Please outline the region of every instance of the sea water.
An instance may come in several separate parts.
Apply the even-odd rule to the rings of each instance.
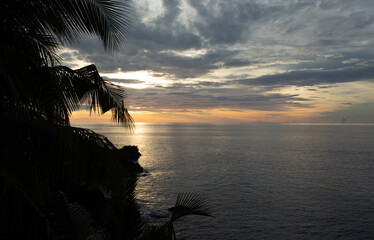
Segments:
[[[137,145],[142,155],[139,161],[147,172],[139,177],[137,188],[137,196],[145,218],[152,222],[152,216],[174,205],[177,194],[181,192],[190,191],[203,195],[210,203],[215,218],[188,216],[179,220],[175,226],[178,239],[220,239],[224,240],[243,239],[374,239],[374,125],[330,124],[253,124],[241,125],[207,124],[137,124],[133,134],[112,124],[89,124],[75,123],[76,126],[89,128],[107,137],[118,147],[125,145]]]

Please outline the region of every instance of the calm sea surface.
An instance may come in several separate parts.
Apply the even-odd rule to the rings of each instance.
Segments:
[[[108,124],[89,124],[75,123],[74,125],[89,128],[108,137],[118,147],[125,145],[137,145],[142,155],[139,162],[150,173],[138,178],[137,195],[145,216],[152,220],[149,214],[173,206],[178,192],[191,191],[202,194],[209,200],[216,218],[196,217],[187,217],[175,224],[179,239],[221,239],[226,240],[243,239],[374,239],[374,125],[278,125],[256,124],[245,125],[181,124],[138,124],[134,133],[130,133],[118,127]]]

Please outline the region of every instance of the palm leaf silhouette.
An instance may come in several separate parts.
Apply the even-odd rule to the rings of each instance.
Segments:
[[[28,0],[26,1],[2,1],[0,6],[4,11],[2,17],[8,21],[17,25],[21,25],[24,30],[28,32],[32,31],[47,36],[56,36],[60,43],[64,43],[77,41],[83,34],[90,34],[99,36],[108,51],[117,50],[125,41],[130,21],[129,17],[130,13],[130,8],[128,1],[110,0],[112,1],[92,0],[51,0],[47,1],[39,0]],[[17,16],[13,20],[11,16]]]
[[[177,220],[184,216],[191,215],[196,215],[214,217],[211,213],[210,207],[207,200],[200,195],[196,193],[189,192],[185,192],[178,194],[175,206],[169,209],[172,213],[169,220],[163,224],[159,225],[147,225],[143,227],[142,232],[140,239],[143,240],[162,240],[160,239],[169,240],[177,240],[175,229],[173,223]]]
[[[0,1],[0,13],[1,19],[0,28],[3,36],[0,40],[0,77],[3,87],[0,92],[17,99],[22,99],[25,95],[30,96],[30,92],[35,94],[35,89],[39,89],[38,80],[35,70],[41,67],[54,66],[60,61],[55,51],[63,44],[76,42],[81,36],[89,34],[98,36],[101,40],[106,50],[112,53],[122,47],[125,41],[130,21],[129,17],[130,13],[130,7],[127,1],[111,0],[112,1],[96,0],[30,0],[24,1]]]
[[[172,212],[171,221],[173,222],[182,217],[182,216],[191,215],[195,215],[208,216],[212,217],[210,208],[207,201],[201,196],[199,194],[190,192],[186,192],[184,193],[178,194],[175,206],[170,209],[168,209]]]
[[[70,115],[73,111],[78,109],[83,105],[87,105],[92,113],[103,114],[110,110],[113,110],[112,117],[113,120],[124,125],[129,128],[133,127],[133,121],[125,106],[124,99],[126,97],[125,90],[120,87],[102,79],[94,65],[91,65],[75,70],[62,66],[50,67],[46,69],[45,84],[42,85],[40,94],[34,100],[38,102],[39,110],[45,113],[48,118],[56,121],[61,120],[68,124]]]

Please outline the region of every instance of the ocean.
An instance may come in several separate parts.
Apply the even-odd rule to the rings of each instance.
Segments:
[[[346,124],[258,124],[237,125],[217,124],[137,124],[135,131],[131,133],[113,124],[92,124],[74,123],[73,125],[91,129],[107,137],[118,147],[125,145],[137,145],[142,155],[139,162],[147,171],[139,177],[137,188],[137,197],[142,209],[144,218],[153,221],[152,216],[162,212],[174,205],[178,193],[189,191],[198,193],[208,200],[215,218],[196,216],[188,216],[178,221],[175,226],[178,239],[240,240],[253,239],[374,239],[374,125]]]

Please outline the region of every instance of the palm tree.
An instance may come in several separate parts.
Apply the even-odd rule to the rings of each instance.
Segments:
[[[59,63],[56,51],[62,44],[75,42],[84,34],[94,34],[100,37],[107,51],[112,52],[119,49],[124,42],[129,21],[128,16],[130,6],[125,2],[106,0],[20,0],[16,1],[1,1],[0,6],[1,21],[0,25],[3,36],[0,41],[0,79],[2,86],[0,93],[6,105],[10,101],[17,102],[17,107],[36,108],[46,118],[55,120],[59,119],[67,123],[70,115],[82,102],[82,97],[91,97],[91,110],[100,114],[105,112],[114,107],[113,117],[117,120],[128,126],[131,125],[131,118],[126,109],[123,102],[124,92],[101,79],[95,67],[91,66],[74,72],[65,67],[55,66]],[[79,78],[81,80],[85,78],[86,82],[71,82]],[[96,93],[91,90],[95,89]]]
[[[129,7],[126,2],[107,0],[19,0],[0,2],[0,71],[0,130],[5,141],[0,145],[0,239],[131,239],[135,238],[139,222],[139,213],[133,196],[135,175],[116,152],[116,148],[104,137],[89,130],[70,127],[69,120],[71,113],[83,104],[88,104],[92,112],[101,114],[111,110],[114,121],[129,127],[133,123],[124,102],[124,90],[102,79],[94,65],[75,70],[60,65],[56,50],[64,44],[76,42],[83,34],[92,34],[100,37],[106,50],[111,53],[119,49],[124,41],[128,24]]]

